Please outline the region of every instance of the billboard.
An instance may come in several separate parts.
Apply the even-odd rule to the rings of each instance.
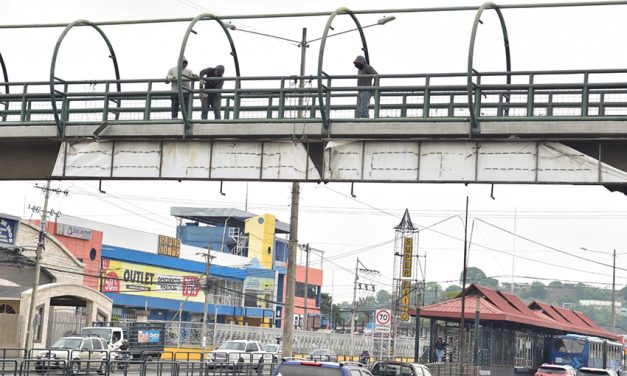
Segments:
[[[109,293],[131,293],[145,296],[180,300],[186,298],[190,301],[204,302],[204,294],[201,294],[200,283],[201,274],[153,266],[138,264],[115,260],[103,259],[104,278],[102,292]]]
[[[411,288],[412,266],[413,252],[413,237],[405,237],[403,240],[403,255],[402,276],[401,293],[400,316],[401,321],[408,322],[410,319],[409,311]]]
[[[19,223],[19,218],[7,215],[0,214],[0,245],[11,246],[15,246],[17,239],[17,234]]]

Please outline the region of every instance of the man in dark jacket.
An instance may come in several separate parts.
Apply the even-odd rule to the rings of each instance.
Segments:
[[[378,74],[376,70],[366,62],[365,58],[360,55],[353,61],[354,65],[358,70],[358,75],[357,86],[372,86],[373,77],[371,76]],[[355,115],[356,118],[369,118],[369,113],[368,109],[372,93],[371,89],[366,90],[359,90],[358,93]]]
[[[221,79],[214,79],[223,76],[225,69],[223,65],[218,65],[215,67],[209,67],[200,71],[199,75],[200,79],[201,87],[203,87],[203,91],[201,93],[201,119],[206,120],[208,116],[209,106],[213,109],[215,119],[221,119],[220,111],[221,103],[221,94],[217,89],[222,89],[224,81]]]

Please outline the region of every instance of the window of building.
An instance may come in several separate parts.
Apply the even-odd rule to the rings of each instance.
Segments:
[[[0,314],[16,314],[16,312],[14,308],[10,305],[6,304],[0,304]]]
[[[42,339],[43,327],[43,319],[45,306],[43,305],[39,305],[41,306],[36,307],[36,311],[34,336],[33,341],[37,343],[40,343]]]
[[[310,284],[308,286],[308,299],[317,299],[317,293],[319,286],[318,286]],[[296,285],[296,289],[295,296],[298,297],[304,298],[305,294],[305,284],[303,283],[297,282]]]

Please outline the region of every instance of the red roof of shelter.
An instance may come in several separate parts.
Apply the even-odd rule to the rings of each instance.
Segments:
[[[582,313],[536,301],[526,306],[516,295],[476,285],[470,285],[464,292],[459,294],[456,298],[420,308],[420,317],[459,320],[461,311],[461,297],[465,295],[464,318],[470,320],[474,319],[477,300],[479,300],[479,306],[480,320],[487,321],[503,321],[522,324],[572,333],[597,336],[617,340],[616,336],[600,327]]]

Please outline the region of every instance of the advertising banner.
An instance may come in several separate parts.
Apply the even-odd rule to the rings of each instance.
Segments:
[[[200,294],[200,283],[202,275],[183,271],[152,266],[131,263],[115,260],[103,259],[103,267],[105,276],[102,291],[112,293],[131,293],[146,296],[173,299],[182,299],[187,297],[189,301],[204,302],[204,294]]]

